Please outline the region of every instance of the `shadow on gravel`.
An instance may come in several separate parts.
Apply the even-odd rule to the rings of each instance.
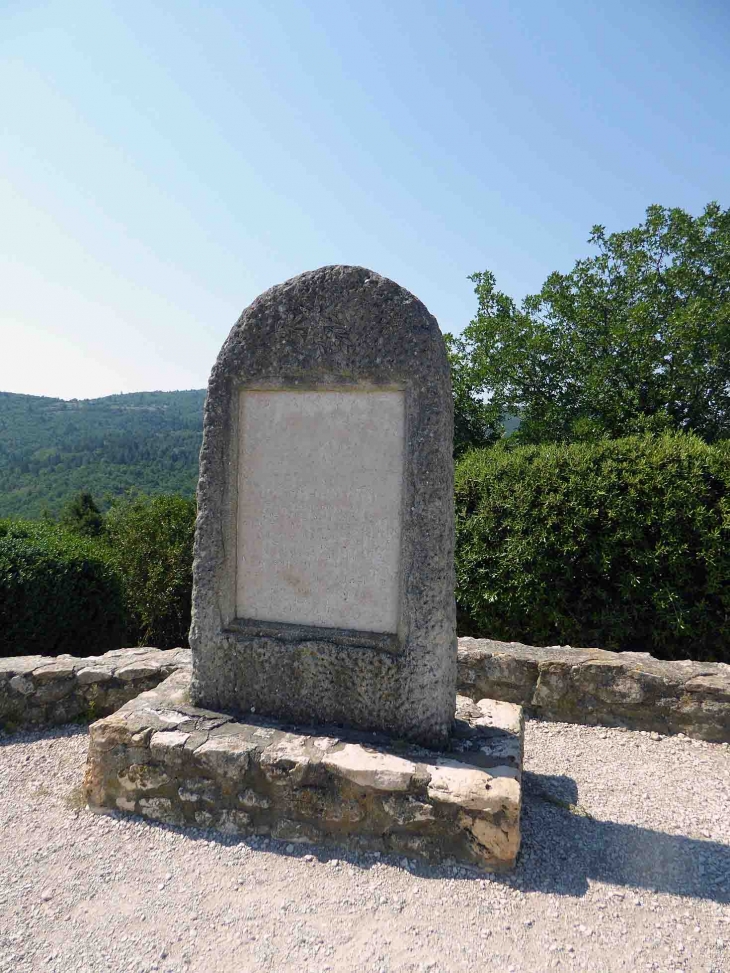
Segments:
[[[588,879],[650,891],[710,900],[724,904],[730,903],[730,846],[716,842],[663,833],[636,826],[594,819],[578,803],[577,787],[572,778],[525,773],[523,777],[524,791],[523,816],[523,843],[519,863],[510,884],[518,884],[522,889],[581,897],[588,890]]]
[[[344,863],[366,871],[381,861],[425,880],[487,881],[530,892],[582,897],[589,889],[589,880],[630,888],[640,899],[642,890],[714,901],[723,904],[730,904],[730,846],[707,840],[698,840],[592,818],[576,803],[577,789],[573,779],[528,773],[524,774],[523,841],[517,867],[510,873],[492,874],[456,864],[435,865],[391,855],[377,856],[369,852],[356,853],[334,846],[298,845],[263,837],[228,836],[213,830],[187,829],[127,815],[143,826],[179,833],[192,841],[204,841],[227,846],[243,844],[251,849],[289,858],[310,856],[321,863]]]
[[[379,861],[408,871],[415,877],[433,880],[487,881],[529,891],[580,897],[588,891],[590,879],[631,889],[640,897],[642,890],[714,901],[730,905],[730,846],[716,842],[689,838],[592,818],[577,802],[577,787],[572,778],[524,773],[524,788],[522,849],[515,870],[504,874],[492,874],[456,864],[436,865],[392,855],[379,856],[369,852],[355,853],[335,846],[297,845],[264,837],[224,835],[214,830],[182,828],[125,814],[125,820],[136,820],[140,825],[181,834],[192,841],[204,841],[228,846],[241,844],[253,849],[292,859],[310,856],[322,863],[345,863],[367,871]]]
[[[510,873],[488,875],[475,869],[450,866],[433,866],[411,859],[407,868],[413,875],[426,879],[487,880],[529,891],[579,897],[587,892],[590,880],[642,890],[708,900],[730,905],[730,845],[664,833],[641,827],[594,819],[578,802],[578,787],[571,777],[523,773],[523,840],[517,867]],[[404,870],[406,860],[392,855],[379,857],[367,852],[356,854],[331,846],[297,845],[287,853],[287,842],[259,837],[228,836],[215,831],[181,828],[112,811],[112,816],[137,821],[140,825],[180,833],[192,841],[201,840],[227,845],[244,844],[253,849],[296,859],[309,854],[321,862],[340,860],[359,868],[370,869],[379,859]],[[65,726],[0,734],[0,747],[86,734],[87,726]]]

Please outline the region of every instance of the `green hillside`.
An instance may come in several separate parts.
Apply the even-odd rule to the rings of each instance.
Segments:
[[[46,511],[55,516],[69,497],[81,490],[90,490],[98,500],[123,494],[131,488],[147,493],[173,493],[193,497],[197,480],[205,390],[131,393],[90,400],[69,400],[0,392],[0,518],[10,516],[38,518]]]

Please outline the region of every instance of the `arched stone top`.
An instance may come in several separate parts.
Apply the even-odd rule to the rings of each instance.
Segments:
[[[415,382],[421,377],[448,379],[448,361],[437,321],[414,295],[392,281],[362,267],[335,265],[304,273],[264,292],[246,308],[226,340],[212,373],[209,394],[215,395],[226,381],[287,381],[293,385],[333,379],[341,383],[369,380],[377,384],[387,384],[409,376]]]
[[[445,739],[453,715],[456,649],[453,562],[453,410],[448,359],[437,321],[416,297],[392,281],[362,267],[330,266],[300,275],[266,291],[245,309],[223,346],[211,374],[206,404],[199,484],[191,639],[194,661],[193,693],[200,704],[261,712],[311,722],[342,722],[436,743]],[[324,477],[318,487],[307,450],[307,436],[334,479],[342,475],[342,489]],[[296,600],[310,580],[324,601],[340,598],[340,607],[322,603],[322,613]],[[383,611],[352,611],[353,628],[342,622],[357,597],[383,602]],[[291,589],[273,579],[267,596],[268,572],[293,575]],[[378,393],[351,410],[349,393]],[[269,422],[275,443],[265,457]],[[301,427],[303,440],[292,439],[292,426]],[[393,461],[380,456],[378,435],[381,427],[383,450]],[[316,510],[308,520],[307,496]],[[277,562],[277,537],[285,570]],[[313,537],[311,552],[300,540]]]

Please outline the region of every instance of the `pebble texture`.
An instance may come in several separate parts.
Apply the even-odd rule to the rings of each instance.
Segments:
[[[9,730],[33,726],[59,725],[77,719],[88,721],[112,713],[126,702],[154,686],[182,667],[191,667],[190,649],[159,650],[154,648],[128,648],[108,652],[102,655],[82,658],[65,655],[54,657],[33,656],[0,658],[0,727]]]
[[[473,699],[486,697],[513,702],[524,706],[528,714],[544,719],[595,725],[622,726],[665,733],[682,733],[693,738],[730,743],[730,665],[687,661],[660,661],[644,653],[615,652],[566,646],[534,647],[518,643],[460,638],[458,648],[458,692]]]
[[[181,671],[108,717],[91,725],[85,791],[90,808],[133,812],[171,825],[215,827],[226,833],[263,834],[294,843],[309,842],[414,855],[436,861],[449,857],[493,870],[513,867],[519,846],[523,725],[521,708],[513,704],[459,699],[450,748],[439,753],[411,745],[401,746],[371,734],[346,734],[333,728],[312,732],[259,721],[242,723],[215,712],[197,709],[189,703],[190,672]]]
[[[245,310],[226,341],[211,374],[206,402],[200,469],[194,565],[193,616],[190,638],[193,655],[193,700],[203,707],[247,714],[253,706],[257,712],[312,725],[331,722],[398,735],[432,747],[446,743],[455,709],[456,643],[454,588],[453,414],[449,366],[437,321],[417,298],[393,282],[361,267],[331,266],[300,275],[263,293]],[[405,433],[398,622],[396,634],[375,636],[342,629],[310,628],[236,619],[236,539],[238,500],[238,396],[242,388],[305,390],[405,389]]]
[[[120,973],[426,973],[726,973],[730,968],[730,747],[676,737],[656,738],[647,733],[533,721],[526,724],[522,849],[514,872],[481,875],[456,865],[429,866],[411,857],[326,850],[260,836],[240,837],[206,829],[182,829],[131,815],[97,815],[84,810],[78,794],[88,747],[88,731],[77,726],[0,736],[0,970],[4,973]]]

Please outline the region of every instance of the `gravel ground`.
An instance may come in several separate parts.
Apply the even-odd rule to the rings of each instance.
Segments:
[[[257,971],[388,971],[536,973],[547,970],[730,973],[730,749],[726,746],[635,732],[532,722],[527,724],[523,852],[517,870],[508,876],[486,877],[454,866],[431,867],[404,859],[332,854],[305,846],[219,836],[213,832],[180,830],[131,818],[97,816],[80,808],[79,789],[87,742],[85,729],[72,727],[0,737],[0,971],[145,971],[219,973]]]

